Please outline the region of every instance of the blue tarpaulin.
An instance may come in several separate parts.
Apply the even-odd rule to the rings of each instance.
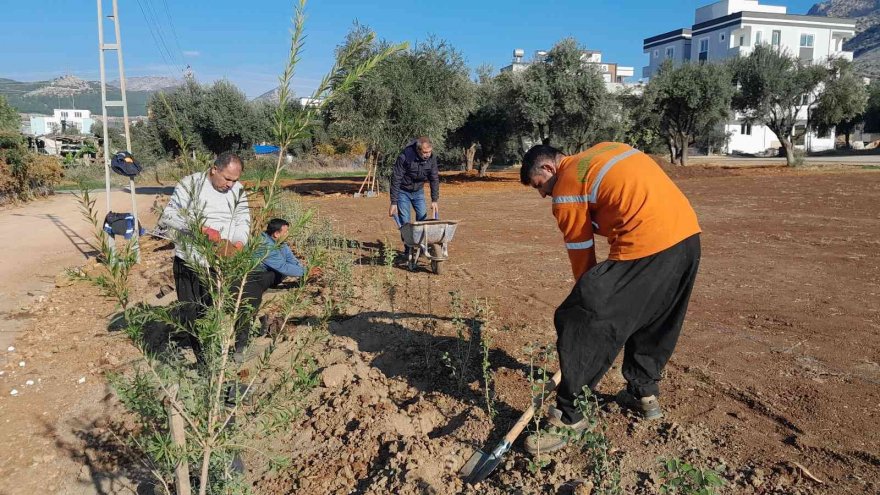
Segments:
[[[280,149],[278,146],[270,145],[253,145],[253,147],[255,154],[260,155],[270,154],[274,154],[278,153]]]

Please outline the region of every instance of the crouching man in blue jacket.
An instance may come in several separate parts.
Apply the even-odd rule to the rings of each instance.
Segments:
[[[243,296],[243,303],[246,309],[237,333],[236,341],[235,358],[241,361],[250,336],[250,329],[253,317],[259,309],[265,292],[269,289],[277,286],[287,277],[304,277],[305,269],[303,265],[293,254],[286,242],[289,232],[289,222],[283,219],[276,218],[269,221],[265,232],[261,234],[260,247],[255,250],[255,256],[261,261],[254,271],[250,273],[244,287]]]

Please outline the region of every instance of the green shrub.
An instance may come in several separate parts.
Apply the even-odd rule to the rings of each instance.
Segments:
[[[29,151],[24,144],[23,138],[18,132],[10,131],[0,131],[0,203],[12,201],[26,201],[36,196],[40,196],[52,193],[55,187],[59,184],[63,174],[60,160],[55,156],[38,155]]]

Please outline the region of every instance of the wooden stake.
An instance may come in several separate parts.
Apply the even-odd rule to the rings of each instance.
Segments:
[[[169,426],[173,444],[183,450],[185,450],[186,444],[186,438],[184,422],[179,412],[171,405],[170,400],[166,407],[169,418]],[[192,492],[190,482],[189,467],[185,455],[175,468],[175,486],[177,495],[191,495]],[[178,385],[172,385],[170,392],[174,395],[175,401],[178,388]]]

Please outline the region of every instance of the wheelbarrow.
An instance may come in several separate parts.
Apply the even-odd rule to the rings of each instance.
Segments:
[[[409,249],[409,256],[406,264],[411,271],[416,269],[419,257],[423,254],[430,261],[433,274],[441,274],[441,262],[448,260],[448,244],[452,241],[459,221],[436,220],[416,221],[401,226],[395,215],[394,219],[398,226],[404,243]]]

